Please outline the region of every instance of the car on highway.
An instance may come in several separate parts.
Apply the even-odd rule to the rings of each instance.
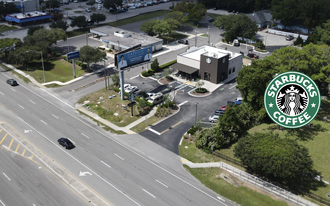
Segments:
[[[75,147],[73,144],[69,139],[65,138],[62,138],[58,139],[58,142],[59,144],[67,149],[71,149]]]
[[[89,13],[92,11],[88,8],[86,8],[85,11]]]
[[[213,123],[217,122],[219,118],[219,116],[217,115],[213,115],[209,116],[209,121]]]
[[[8,79],[6,80],[7,84],[8,84],[12,86],[14,86],[18,85],[17,81],[13,79]]]
[[[188,45],[189,44],[188,40],[184,40],[182,39],[177,41],[179,42],[177,43],[184,44]]]

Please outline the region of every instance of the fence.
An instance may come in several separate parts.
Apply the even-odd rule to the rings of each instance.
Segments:
[[[330,200],[327,199],[312,193],[308,194],[306,196],[317,201],[326,205],[330,205]]]
[[[274,29],[268,29],[268,33],[282,35],[284,36],[291,35],[296,38],[300,35],[299,34],[295,33],[288,32],[276,30]],[[300,36],[303,40],[307,40],[308,36],[306,35],[301,35]]]
[[[222,154],[217,151],[213,152],[213,154],[214,155],[228,161],[233,163],[239,166],[243,167],[244,165],[243,166],[242,162],[227,156]]]
[[[221,162],[220,163],[220,168],[221,168],[235,175],[245,182],[249,182],[262,189],[280,197],[293,203],[297,205],[308,206],[317,206],[317,204],[313,203],[294,194],[279,187],[265,181],[250,174],[245,172],[225,163]]]

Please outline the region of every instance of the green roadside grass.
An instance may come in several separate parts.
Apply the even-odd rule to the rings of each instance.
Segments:
[[[141,14],[137,16],[131,17],[126,19],[118,20],[116,24],[116,22],[111,22],[107,23],[107,25],[115,27],[117,26],[121,26],[137,22],[143,21],[154,18],[159,17],[164,15],[169,12],[166,10],[159,10],[161,11],[157,11]],[[115,15],[117,14],[112,14]]]
[[[64,10],[72,10],[72,8],[64,8]]]
[[[163,44],[170,43],[178,40],[183,39],[188,37],[189,36],[181,33],[173,32],[168,36],[169,35],[158,36],[157,38],[163,39]]]
[[[10,30],[14,30],[18,28],[13,26],[2,25],[0,28],[0,31],[3,32],[9,31]],[[2,36],[2,33],[0,33],[0,36]]]
[[[147,127],[147,125],[150,126],[155,123],[162,119],[163,118],[155,117],[157,116],[153,116],[149,118],[148,117],[147,121],[148,122],[144,121],[135,126],[129,129],[137,133],[139,133],[145,131],[145,130]]]
[[[83,11],[74,11],[74,13],[83,13]]]
[[[203,34],[199,36],[204,37],[208,38],[207,34]]]

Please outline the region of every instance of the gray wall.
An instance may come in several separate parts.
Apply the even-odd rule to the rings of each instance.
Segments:
[[[200,66],[200,73],[201,79],[205,80],[205,72],[210,73],[210,82],[217,84],[222,81],[228,78],[228,69],[229,59],[229,55],[227,55],[219,59],[203,55],[201,55]],[[211,59],[211,63],[207,63],[205,59],[209,58]],[[223,59],[225,59],[225,62],[223,62]]]

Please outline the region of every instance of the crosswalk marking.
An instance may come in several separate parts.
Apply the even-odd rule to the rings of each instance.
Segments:
[[[18,150],[20,145],[18,144],[15,151],[16,153]]]
[[[14,140],[14,138],[13,138],[10,143],[8,149],[10,149]]]
[[[2,143],[8,134],[9,133],[6,133],[2,140],[1,139],[0,144],[2,144]]]

